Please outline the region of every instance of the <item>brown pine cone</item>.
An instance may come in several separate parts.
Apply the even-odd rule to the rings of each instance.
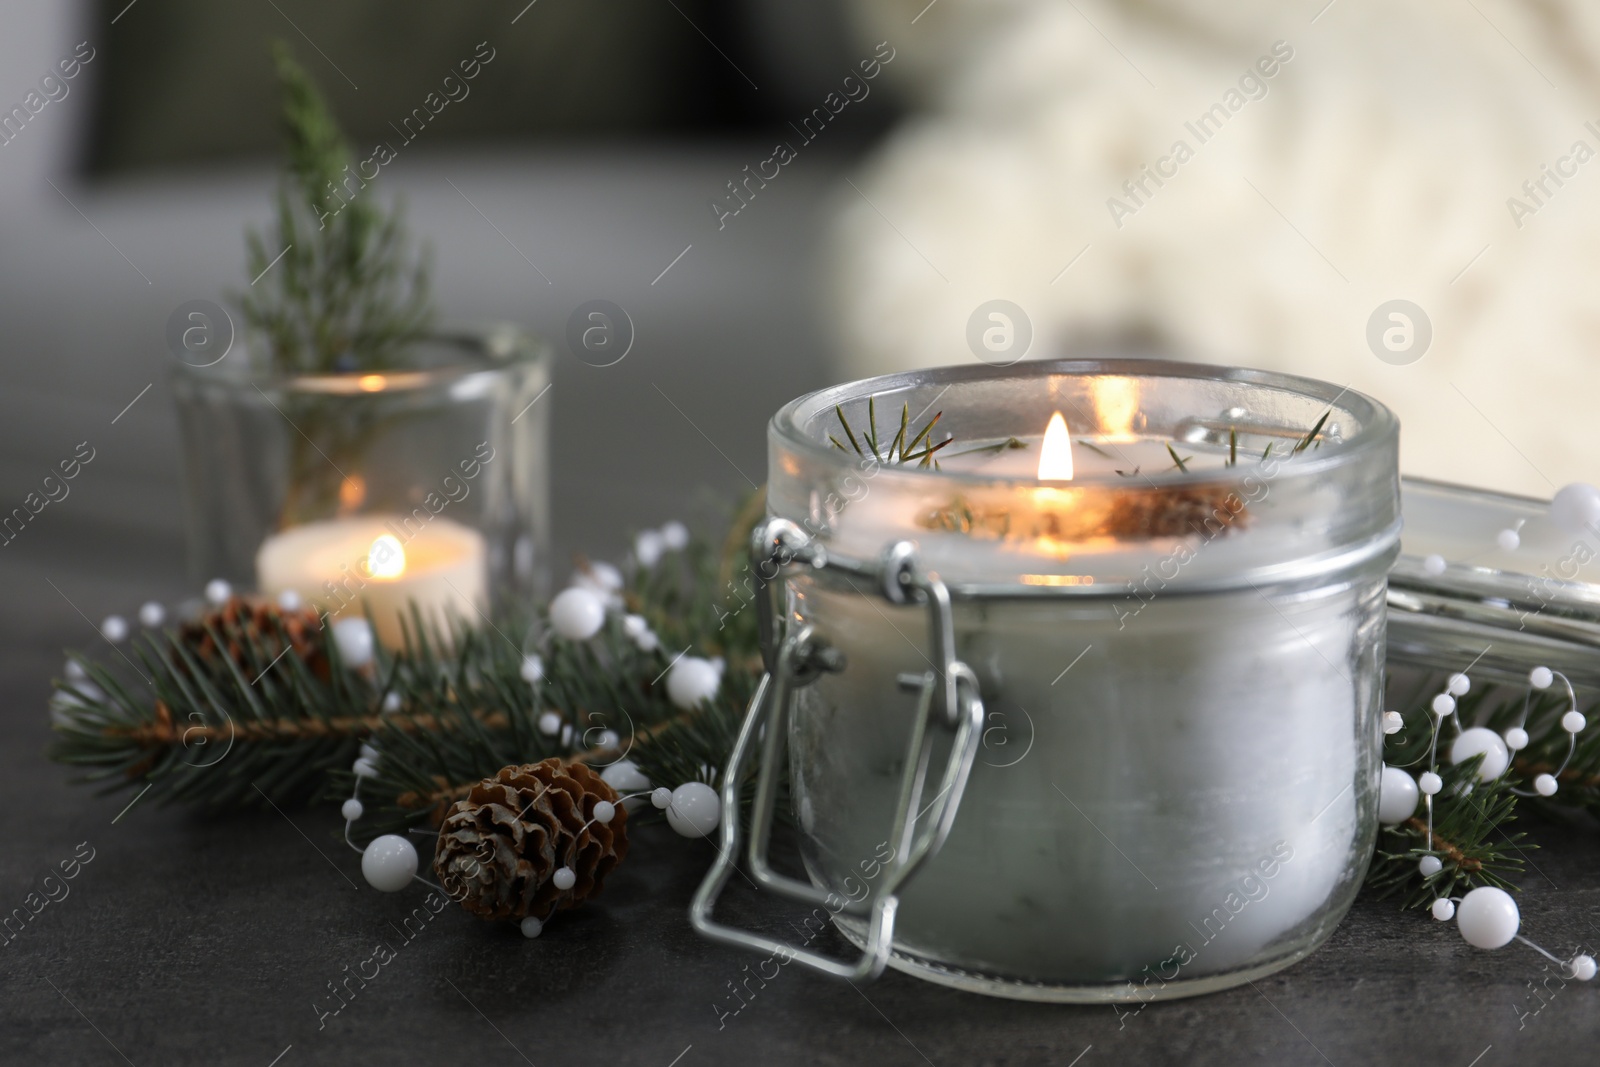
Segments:
[[[320,632],[322,625],[318,611],[309,607],[286,612],[271,600],[234,596],[219,607],[209,609],[196,620],[185,623],[179,628],[178,636],[203,664],[216,659],[220,649],[207,628],[207,624],[221,636],[227,656],[240,666],[257,665],[249,657],[247,645],[257,646],[268,662],[283,650],[285,635],[293,655],[301,659],[317,677],[329,678],[330,667]]]
[[[600,892],[604,878],[627,854],[626,813],[615,790],[586,766],[551,758],[535,764],[509,766],[474,786],[465,799],[456,802],[445,816],[437,840],[433,867],[447,893],[474,914],[490,920],[520,919],[531,915],[544,921],[556,910],[574,907]],[[591,822],[596,804],[603,801],[615,806],[610,823]],[[563,867],[571,868],[576,880],[569,889],[559,889],[552,878]]]

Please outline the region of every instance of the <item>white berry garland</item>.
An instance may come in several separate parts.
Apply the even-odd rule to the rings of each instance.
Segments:
[[[1529,745],[1526,727],[1533,692],[1547,689],[1559,678],[1567,690],[1569,708],[1559,722],[1569,738],[1568,753],[1554,775],[1545,772],[1534,779],[1534,792],[1512,788],[1520,796],[1553,796],[1558,790],[1558,776],[1566,769],[1576,749],[1576,735],[1587,727],[1586,717],[1577,710],[1576,695],[1569,679],[1562,673],[1540,665],[1529,672],[1529,686],[1520,723],[1499,735],[1485,727],[1464,727],[1455,719],[1456,735],[1449,751],[1450,762],[1457,765],[1481,756],[1477,780],[1482,783],[1494,782],[1510,770],[1512,754]],[[1475,947],[1493,950],[1518,940],[1563,968],[1566,977],[1589,982],[1600,969],[1593,957],[1580,953],[1564,961],[1520,934],[1520,911],[1511,895],[1496,886],[1476,886],[1461,897],[1438,897],[1429,908],[1435,921],[1455,921],[1462,938]],[[1427,809],[1427,842],[1433,845],[1433,798],[1444,788],[1437,761],[1439,735],[1445,721],[1456,715],[1457,699],[1471,691],[1471,679],[1463,672],[1449,676],[1445,690],[1432,698],[1433,726],[1428,768],[1414,779],[1404,768],[1383,765],[1380,781],[1379,822],[1392,827],[1412,818],[1420,801]],[[1418,872],[1427,880],[1443,870],[1443,859],[1432,851],[1418,859]],[[1396,733],[1402,724],[1397,713],[1389,712],[1382,717],[1385,734]],[[1510,551],[1505,534],[1517,535],[1510,530],[1502,532],[1502,547]],[[1600,516],[1600,491],[1596,491],[1596,513]]]

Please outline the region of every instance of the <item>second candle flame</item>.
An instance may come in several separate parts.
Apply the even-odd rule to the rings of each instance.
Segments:
[[[1052,415],[1042,441],[1037,477],[1041,481],[1071,481],[1074,476],[1074,471],[1070,433],[1063,417],[1059,411]]]

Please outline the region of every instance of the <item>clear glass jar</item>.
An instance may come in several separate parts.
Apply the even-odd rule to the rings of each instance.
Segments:
[[[842,654],[843,666],[795,688],[787,740],[793,806],[812,883],[853,900],[885,854],[915,710],[905,679],[927,673],[935,657],[924,605],[890,603],[864,576],[895,541],[912,541],[922,568],[949,589],[955,655],[976,675],[984,710],[983,738],[947,839],[899,890],[890,966],[955,987],[1024,999],[1083,1002],[1144,1001],[1223,989],[1289,965],[1324,942],[1356,896],[1374,845],[1380,764],[1385,575],[1398,550],[1397,420],[1376,401],[1325,383],[1263,372],[1146,360],[1082,360],[922,371],[855,382],[802,397],[780,410],[769,427],[769,513],[797,524],[826,551],[826,566],[786,569],[784,616]],[[905,405],[909,439],[935,411],[938,468],[881,459]],[[1040,481],[1041,432],[1058,411],[1070,427],[1075,476]],[[867,923],[846,909],[833,920],[858,946],[869,943]],[[879,458],[868,458],[869,399],[876,413]]]
[[[334,611],[351,595],[359,602],[385,597],[398,609],[411,600],[459,600],[454,613],[464,616],[536,592],[548,545],[548,404],[535,403],[549,384],[549,350],[512,327],[498,327],[478,333],[439,334],[409,351],[407,368],[390,372],[264,377],[253,374],[247,360],[225,360],[203,368],[177,363],[173,378],[184,455],[190,559],[196,580],[223,578],[241,588],[258,587],[271,594],[290,588]],[[396,637],[398,629],[379,619],[380,636]],[[400,559],[389,557],[389,544],[399,544]]]

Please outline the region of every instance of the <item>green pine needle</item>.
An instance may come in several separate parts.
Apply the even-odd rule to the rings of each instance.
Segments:
[[[1314,441],[1321,445],[1317,439],[1325,423],[1331,415],[1332,411],[1331,406],[1317,421],[1308,433],[1298,441],[1292,449],[1290,454],[1299,454],[1311,446]]]
[[[930,441],[931,432],[943,413],[936,413],[910,441],[905,440],[909,425],[909,406],[904,404],[899,430],[889,444],[887,452],[881,451],[875,417],[875,395],[868,399],[868,429],[859,439],[841,405],[835,405],[836,417],[856,455],[866,456],[860,444],[865,443],[871,454],[878,462],[901,465],[915,461],[922,467],[928,467],[934,454],[952,442],[952,436],[934,446]],[[828,439],[836,449],[844,450],[844,445],[830,434]]]

